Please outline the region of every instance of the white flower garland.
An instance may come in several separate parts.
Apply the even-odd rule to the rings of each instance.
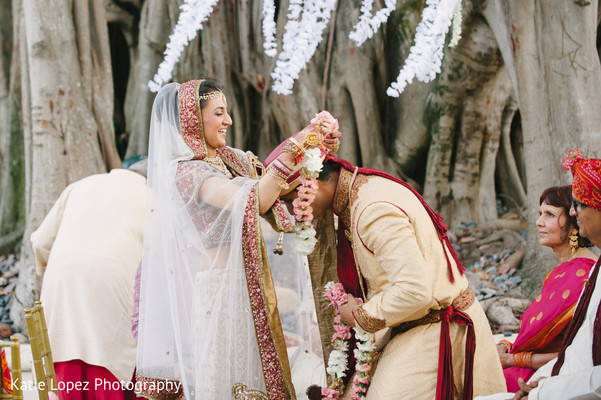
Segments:
[[[455,47],[458,43],[461,37],[462,21],[462,1],[458,0],[454,10],[452,21],[452,36],[448,47]]]
[[[396,9],[396,0],[385,0],[385,7],[376,12],[372,18],[371,13],[373,6],[373,0],[363,0],[361,8],[361,15],[359,21],[355,26],[353,31],[349,34],[349,38],[355,42],[360,47],[366,40],[370,39],[380,26],[381,24],[386,22],[391,12]]]
[[[263,14],[263,22],[262,27],[264,38],[264,42],[263,46],[265,51],[265,54],[270,57],[274,57],[277,53],[277,48],[275,36],[276,32],[275,13],[275,0],[264,0],[263,3],[262,16]]]
[[[348,355],[349,345],[348,341],[351,337],[350,328],[342,319],[338,308],[347,303],[348,299],[342,284],[330,281],[325,286],[324,297],[334,309],[335,315],[333,326],[335,331],[331,339],[333,349],[330,353],[326,370],[330,377],[328,386],[321,389],[322,398],[330,400],[338,399],[344,391],[344,383],[342,379],[346,374],[348,367]],[[352,399],[360,399],[365,397],[370,380],[369,375],[372,365],[372,360],[376,350],[374,334],[368,332],[362,333],[355,328],[356,348],[352,350],[356,359],[355,372],[350,393]]]
[[[442,62],[444,42],[449,29],[456,5],[459,0],[427,0],[427,5],[422,14],[422,20],[416,30],[415,43],[411,49],[404,66],[400,72],[396,82],[393,82],[387,90],[387,94],[392,97],[398,97],[405,87],[409,83],[415,78],[423,82],[430,82],[440,71]]]
[[[397,78],[386,91],[389,96],[398,97],[407,85],[415,78],[423,82],[429,82],[440,72],[445,38],[452,20],[453,28],[450,46],[456,46],[461,36],[461,0],[427,0],[421,21],[416,30],[415,42],[406,61]],[[313,56],[323,36],[323,32],[330,20],[332,12],[336,5],[336,0],[290,0],[287,22],[282,45],[283,49],[279,56],[274,70],[271,75],[274,80],[273,89],[276,93],[287,95],[292,93],[292,88],[301,71]],[[171,80],[174,67],[186,45],[195,38],[219,0],[187,0],[180,6],[181,14],[166,46],[165,55],[152,81],[147,82],[151,92],[157,92],[164,83]],[[385,6],[372,16],[373,0],[363,0],[360,19],[348,37],[360,46],[372,36],[396,7],[396,0],[385,0]],[[273,57],[277,54],[275,12],[275,0],[264,0],[262,12],[263,16],[263,33],[265,40],[263,45],[266,55]]]
[[[158,92],[163,83],[169,81],[172,77],[172,72],[176,62],[178,61],[185,46],[196,37],[198,30],[202,29],[204,23],[212,12],[213,7],[217,4],[219,0],[186,0],[180,7],[181,12],[173,32],[170,36],[164,53],[165,57],[159,66],[158,70],[152,81],[147,82],[151,92]]]
[[[336,4],[336,0],[308,0],[304,2],[300,0],[291,0],[289,5],[287,22],[282,44],[282,51],[279,56],[274,70],[271,75],[274,80],[272,87],[276,93],[287,95],[292,93],[292,87],[300,72],[314,55],[317,47],[322,40],[323,32],[329,21]]]
[[[292,248],[297,254],[304,255],[308,255],[312,253],[317,242],[316,235],[316,231],[312,224],[313,217],[311,204],[315,198],[315,194],[318,188],[317,178],[323,167],[321,156],[321,150],[316,147],[305,150],[301,164],[300,177],[301,184],[298,189],[298,196],[293,203],[295,213],[296,227],[295,225],[296,234],[291,243]]]

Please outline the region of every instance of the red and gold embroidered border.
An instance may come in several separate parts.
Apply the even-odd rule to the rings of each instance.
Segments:
[[[352,201],[357,198],[358,192],[363,185],[368,182],[369,176],[361,174],[357,174],[353,182],[353,172],[347,170],[342,167],[339,177],[334,199],[334,211],[341,219],[346,228],[350,231],[352,231],[351,220],[351,212],[352,204],[349,204],[349,198],[352,203]]]
[[[286,400],[286,391],[283,373],[279,357],[271,330],[267,307],[263,294],[263,285],[261,277],[262,266],[261,239],[257,221],[258,209],[258,202],[256,196],[257,185],[252,190],[245,211],[245,216],[243,226],[243,252],[246,278],[255,330],[267,393],[272,400]]]
[[[272,207],[273,213],[277,227],[282,231],[286,233],[294,233],[295,231],[294,225],[292,223],[285,205],[279,200],[277,200]]]
[[[230,148],[226,147],[221,147],[223,148],[217,149],[217,153],[228,167],[232,170],[234,175],[237,176],[252,177],[251,173],[245,165],[241,161],[238,157],[236,153]]]
[[[475,299],[475,297],[471,287],[468,286],[458,297],[454,299],[452,305],[457,310],[462,311],[472,305]]]
[[[207,154],[206,144],[204,137],[201,113],[199,105],[198,92],[202,80],[193,80],[181,84],[178,89],[178,105],[180,124],[180,128],[184,141],[192,150],[194,154],[194,159],[203,159]]]
[[[136,395],[147,398],[159,400],[173,400],[184,399],[184,392],[182,382],[174,380],[153,378],[141,375],[136,372],[135,379],[135,383]]]

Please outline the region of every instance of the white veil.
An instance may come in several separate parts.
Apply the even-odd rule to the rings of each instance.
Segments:
[[[254,292],[250,293],[245,270],[245,240],[249,240],[249,234],[277,240],[277,234],[261,223],[254,232],[247,232],[244,218],[253,206],[253,191],[257,190],[257,180],[245,177],[230,179],[202,160],[193,160],[195,154],[183,139],[179,129],[178,92],[179,84],[173,83],[161,88],[152,108],[148,165],[148,193],[140,294],[140,309],[136,390],[145,396],[157,398],[173,398],[184,395],[186,399],[281,398],[294,396],[292,391],[275,394],[272,374],[267,368],[265,345],[262,340],[253,301]],[[311,315],[313,304],[310,287],[301,259],[288,251],[285,256],[270,256],[278,300],[281,305],[279,309],[289,354],[293,354],[295,349],[318,349],[319,344],[310,342]],[[247,162],[244,152],[232,149],[241,162]],[[216,190],[201,191],[208,179]],[[269,303],[274,301],[264,294],[259,294],[259,300]],[[284,356],[278,358],[284,370],[289,365]],[[270,327],[276,341],[279,327]],[[297,392],[303,392],[307,387],[298,387]],[[267,250],[274,247],[266,241]],[[299,359],[298,352],[291,359]]]

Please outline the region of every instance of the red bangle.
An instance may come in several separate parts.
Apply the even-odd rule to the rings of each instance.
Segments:
[[[515,353],[513,354],[513,358],[515,362],[517,367],[530,369],[532,368],[531,359],[533,353],[531,352],[518,352],[520,353]]]

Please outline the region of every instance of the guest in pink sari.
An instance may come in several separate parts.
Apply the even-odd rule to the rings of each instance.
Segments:
[[[580,236],[576,219],[568,213],[573,202],[571,185],[547,188],[540,197],[540,216],[536,222],[539,232],[539,241],[541,245],[550,247],[558,258],[559,265],[550,272],[544,280],[541,292],[522,315],[519,334],[513,344],[503,339],[497,346],[509,392],[516,392],[520,389],[517,382],[520,377],[527,381],[538,368],[557,356],[562,344],[565,332],[574,312],[579,297],[583,289],[585,280],[597,257],[588,247],[593,247],[587,239]]]

